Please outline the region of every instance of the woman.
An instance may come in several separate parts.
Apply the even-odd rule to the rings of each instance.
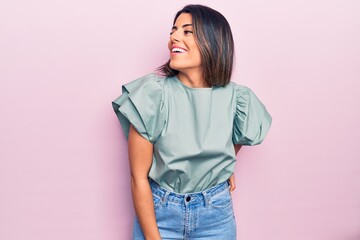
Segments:
[[[237,153],[242,145],[254,145],[262,142],[270,127],[272,118],[262,103],[249,88],[230,81],[232,71],[234,46],[231,30],[227,20],[218,12],[203,5],[187,5],[176,14],[171,31],[168,47],[170,52],[170,60],[159,68],[162,76],[151,73],[128,83],[122,86],[122,95],[112,102],[114,109],[127,137],[131,176],[131,188],[136,217],[134,222],[133,239],[218,239],[231,240],[236,239],[236,225],[230,192],[235,188],[233,173]]]

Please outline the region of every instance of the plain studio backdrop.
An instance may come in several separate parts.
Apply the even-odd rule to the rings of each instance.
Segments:
[[[167,42],[175,13],[191,1],[176,1],[52,0],[13,1],[3,0],[0,4],[0,225],[0,240],[107,240],[130,239],[134,211],[131,200],[127,142],[110,102],[121,94],[121,85],[149,73],[168,59]],[[272,128],[263,143],[257,146],[243,147],[237,155],[236,176],[237,188],[233,194],[234,208],[237,221],[238,240],[360,240],[360,0],[305,0],[287,1],[283,0],[213,1],[197,1],[218,10],[229,20],[235,40],[236,63],[232,81],[251,87],[266,106],[273,118]]]

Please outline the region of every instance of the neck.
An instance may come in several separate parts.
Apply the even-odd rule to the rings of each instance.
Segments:
[[[205,80],[203,77],[201,72],[199,71],[193,71],[191,72],[179,72],[178,77],[185,85],[195,88],[206,88],[211,87]]]

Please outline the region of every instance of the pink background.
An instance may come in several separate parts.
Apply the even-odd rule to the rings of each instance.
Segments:
[[[111,101],[121,94],[121,85],[150,72],[168,59],[167,44],[172,21],[176,12],[189,2],[183,1],[116,1],[112,0],[74,1],[55,0],[9,1],[0,2],[0,147],[0,240],[107,240],[130,239],[133,211],[131,202],[126,139],[111,106]],[[360,240],[360,93],[360,2],[355,0],[269,1],[200,1],[224,14],[232,27],[236,45],[236,69],[232,81],[251,87],[267,107],[273,118],[273,126],[262,145],[242,148],[237,156],[236,176],[237,188],[234,193],[234,206],[238,227],[238,240]]]

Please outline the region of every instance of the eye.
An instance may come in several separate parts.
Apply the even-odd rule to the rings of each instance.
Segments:
[[[190,33],[194,33],[192,31],[186,30],[184,32],[186,35]]]

